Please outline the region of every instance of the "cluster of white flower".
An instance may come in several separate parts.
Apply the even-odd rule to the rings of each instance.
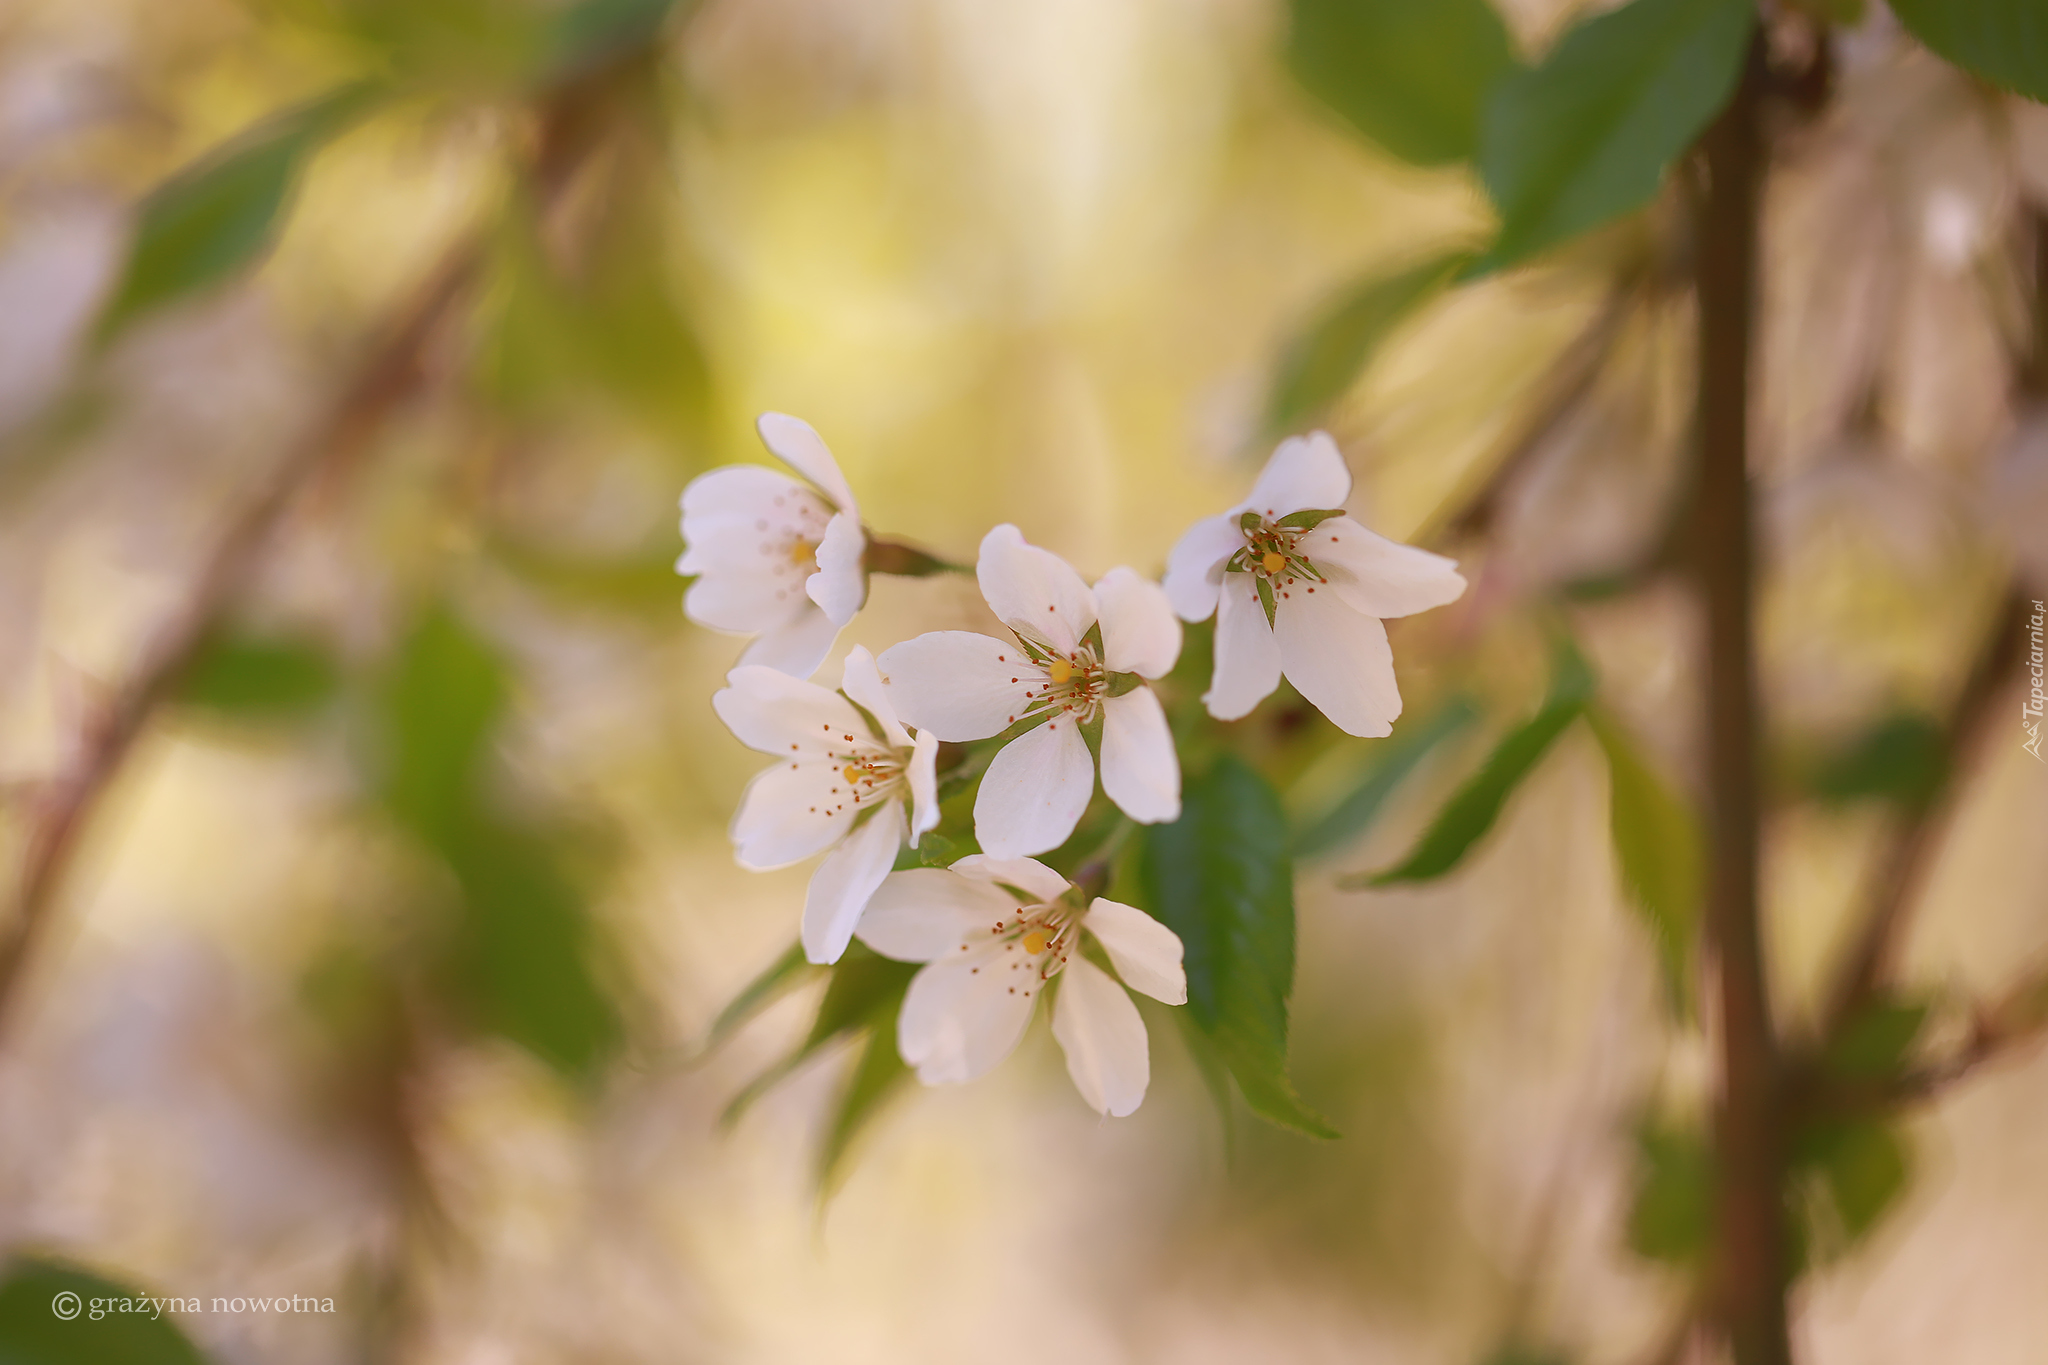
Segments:
[[[1148,1039],[1134,1004],[1108,973],[1076,952],[1085,929],[1127,986],[1173,1005],[1187,1000],[1180,939],[1143,911],[1092,894],[1032,857],[1066,844],[1090,803],[1098,775],[1086,728],[1099,722],[1101,790],[1132,821],[1151,825],[1179,819],[1181,774],[1173,733],[1152,685],[1178,662],[1184,621],[1216,617],[1213,676],[1201,700],[1217,720],[1244,717],[1287,676],[1301,694],[1348,734],[1384,737],[1402,709],[1383,620],[1454,601],[1466,586],[1451,560],[1380,537],[1342,512],[1352,481],[1336,445],[1322,432],[1282,443],[1243,504],[1193,525],[1171,552],[1163,585],[1121,566],[1089,585],[1071,566],[1006,523],[982,538],[976,570],[982,595],[1011,638],[960,631],[929,632],[874,655],[854,647],[836,692],[808,681],[866,599],[870,539],[837,462],[808,423],[769,413],[757,423],[764,443],[807,483],[758,466],[723,467],[695,479],[681,496],[687,614],[703,626],[755,637],[712,704],[736,737],[777,760],[750,783],[730,830],[743,867],[778,869],[830,849],[809,883],[800,936],[809,961],[836,963],[855,935],[880,955],[926,965],[911,982],[897,1026],[900,1052],[927,1084],[967,1081],[987,1072],[1014,1049],[1048,983],[1060,977],[1052,1025],[1077,1088],[1097,1111],[1121,1117],[1138,1107],[1149,1079]],[[1008,737],[982,771],[972,815],[979,852],[937,867],[893,871],[901,850],[938,825],[938,745]]]

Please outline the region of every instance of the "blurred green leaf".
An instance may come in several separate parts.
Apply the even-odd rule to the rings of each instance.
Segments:
[[[1753,0],[1634,0],[1573,26],[1539,66],[1511,74],[1498,85],[1488,105],[1478,165],[1502,219],[1499,237],[1472,273],[1497,270],[1643,206],[1656,195],[1665,170],[1717,114],[1735,86],[1756,16]]]
[[[491,738],[503,715],[511,686],[507,670],[496,650],[442,605],[425,612],[401,645],[381,698],[385,745],[383,778],[385,803],[400,821],[431,843],[442,845],[471,816]]]
[[[1532,771],[1553,742],[1583,712],[1592,691],[1593,679],[1582,658],[1567,645],[1560,650],[1550,695],[1535,717],[1503,737],[1481,768],[1449,800],[1406,859],[1393,868],[1374,874],[1356,874],[1340,879],[1339,886],[1353,889],[1435,879],[1453,870],[1492,827],[1512,793]]]
[[[568,868],[559,833],[477,819],[439,842],[461,885],[465,909],[455,955],[457,978],[484,1028],[517,1043],[568,1076],[590,1077],[617,1048],[624,1032],[615,1004],[593,971],[596,943],[584,889]]]
[[[1397,326],[1436,295],[1472,260],[1471,253],[1460,251],[1441,255],[1394,273],[1369,275],[1346,289],[1285,345],[1277,365],[1265,415],[1265,431],[1270,435],[1292,433],[1346,391],[1358,379],[1375,353]]]
[[[1891,0],[1891,9],[1904,26],[1928,48],[1979,78],[2037,101],[2048,101],[2048,11],[2039,0]]]
[[[1183,1036],[1190,1056],[1216,1108],[1222,1129],[1226,1161],[1234,1156],[1236,1144],[1236,1122],[1230,1071],[1211,1036],[1200,1026],[1192,1012],[1184,1008],[1169,1007]]]
[[[817,1183],[821,1201],[831,1198],[847,1174],[845,1163],[855,1139],[880,1112],[888,1100],[911,1079],[912,1074],[899,1055],[893,1019],[879,1017],[871,1025],[856,1061],[836,1099],[817,1160]]]
[[[1152,913],[1174,930],[1184,944],[1189,1000],[1185,1008],[1213,1042],[1254,1112],[1275,1123],[1317,1137],[1338,1136],[1328,1122],[1305,1106],[1295,1092],[1287,1067],[1288,1003],[1294,976],[1295,932],[1288,830],[1279,797],[1259,774],[1235,756],[1226,753],[1184,787],[1182,816],[1176,823],[1142,827],[1138,877]]]
[[[310,639],[221,634],[208,639],[178,680],[176,699],[184,704],[247,719],[267,720],[293,718],[318,709],[336,693],[340,671],[329,651]]]
[[[556,12],[546,41],[549,74],[556,79],[568,79],[651,44],[678,6],[677,0],[581,0]],[[694,7],[694,3],[680,5],[684,11]]]
[[[1663,972],[1668,1000],[1681,1016],[1690,1015],[1691,954],[1698,927],[1704,871],[1703,837],[1695,814],[1643,758],[1621,722],[1595,707],[1587,715],[1609,763],[1610,778],[1610,827],[1624,882],[1652,937]]]
[[[1507,32],[1493,6],[1486,0],[1292,0],[1288,60],[1301,84],[1363,134],[1397,156],[1418,165],[1439,165],[1471,158],[1478,145],[1482,112],[1489,90],[1516,65]]]
[[[1637,1182],[1626,1228],[1631,1249],[1646,1259],[1673,1264],[1690,1264],[1704,1260],[1712,1237],[1714,1162],[1704,1135],[1690,1128],[1647,1122],[1637,1132]]]
[[[1888,799],[1908,809],[1920,809],[1935,795],[1945,777],[1947,764],[1945,741],[1940,726],[1924,715],[1909,713],[1892,716],[1839,750],[1822,759],[1808,775],[1807,790],[1824,801],[1844,803],[1865,799]]]
[[[879,956],[856,939],[831,970],[831,976],[810,1030],[797,1048],[761,1073],[730,1101],[720,1119],[726,1127],[736,1123],[759,1098],[829,1044],[864,1027],[882,1029],[894,1043],[895,1015],[919,964],[899,962]]]
[[[1885,995],[1868,1001],[1843,1023],[1820,1057],[1823,1067],[1831,1076],[1848,1081],[1883,1081],[1901,1073],[1931,1013],[1928,1003]]]
[[[148,1291],[111,1281],[74,1266],[24,1255],[11,1261],[0,1284],[0,1365],[204,1365],[205,1358],[170,1319],[147,1304]],[[76,1315],[67,1321],[59,1312],[74,1310]],[[137,1299],[145,1300],[140,1311],[132,1311]]]
[[[141,202],[134,236],[123,272],[96,324],[95,336],[102,344],[135,319],[222,282],[266,254],[278,235],[281,217],[307,157],[370,109],[383,92],[373,84],[355,81],[261,123],[173,176]]]
[[[1818,1204],[1808,1208],[1807,1241],[1825,1259],[1842,1254],[1867,1237],[1910,1187],[1913,1170],[1912,1150],[1897,1129],[1876,1120],[1811,1124],[1794,1136],[1790,1161],[1795,1173],[1816,1177],[1807,1188]]]
[[[1349,845],[1369,828],[1388,797],[1431,751],[1465,729],[1478,716],[1469,700],[1456,696],[1423,719],[1400,726],[1391,737],[1370,747],[1371,761],[1353,788],[1315,819],[1304,823],[1295,834],[1294,852],[1297,859],[1309,859]]]
[[[711,1025],[701,1051],[708,1052],[716,1048],[770,1004],[815,977],[821,971],[807,961],[801,943],[793,943],[785,952],[746,985],[720,1012]]]
[[[1510,1343],[1494,1350],[1484,1358],[1482,1365],[1571,1365],[1570,1357],[1560,1352],[1523,1343]]]

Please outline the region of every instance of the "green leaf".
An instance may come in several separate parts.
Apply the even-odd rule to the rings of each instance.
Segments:
[[[1364,135],[1410,163],[1434,166],[1471,158],[1478,145],[1482,111],[1489,90],[1516,65],[1507,32],[1489,0],[1292,0],[1288,61],[1301,84]]]
[[[598,938],[589,914],[587,894],[570,871],[556,834],[477,820],[441,840],[439,846],[462,886],[465,908],[454,960],[460,985],[485,1028],[520,1045],[568,1076],[591,1077],[620,1044],[624,1030],[615,1005],[593,970]]]
[[[161,1309],[148,1302],[150,1293],[53,1260],[25,1256],[11,1260],[0,1283],[0,1365],[204,1365],[205,1358]],[[76,1311],[69,1320],[59,1314]]]
[[[1174,1008],[1173,1013],[1184,1039],[1190,1056],[1216,1108],[1222,1129],[1226,1161],[1234,1156],[1236,1141],[1236,1122],[1232,1104],[1233,1093],[1229,1069],[1211,1036],[1200,1026],[1192,1012],[1184,1008]]]
[[[550,75],[556,79],[568,79],[652,45],[677,5],[676,0],[583,0],[562,9],[554,19],[547,43]]]
[[[829,1199],[846,1177],[846,1159],[857,1135],[878,1115],[888,1100],[901,1090],[912,1074],[899,1055],[893,1021],[881,1018],[872,1024],[853,1068],[836,1099],[817,1162],[817,1183],[821,1202]]]
[[[1709,1250],[1712,1233],[1714,1173],[1713,1157],[1703,1134],[1692,1129],[1647,1122],[1637,1132],[1638,1161],[1636,1189],[1626,1225],[1630,1247],[1646,1259],[1680,1265],[1700,1262]]]
[[[434,606],[422,616],[399,648],[396,664],[380,696],[384,727],[383,795],[386,805],[403,824],[430,842],[439,843],[468,819],[492,736],[503,715],[510,688],[508,672],[493,646],[473,632],[444,606]]]
[[[1923,808],[1943,784],[1948,760],[1941,727],[1924,715],[1908,713],[1889,717],[1845,747],[1823,758],[1809,775],[1806,786],[1816,797],[1836,804],[1867,799],[1890,800],[1910,810]]]
[[[1572,28],[1539,66],[1509,75],[1495,91],[1487,109],[1478,165],[1502,219],[1499,237],[1471,274],[1500,269],[1641,207],[1655,197],[1666,168],[1684,152],[1724,105],[1735,85],[1755,20],[1754,0],[1636,0],[1596,16]]]
[[[1268,398],[1264,427],[1271,436],[1293,432],[1349,389],[1397,326],[1436,295],[1471,262],[1471,253],[1460,251],[1438,256],[1393,273],[1368,275],[1343,291],[1283,347]]]
[[[1389,796],[1432,750],[1459,733],[1478,716],[1468,699],[1455,697],[1424,719],[1399,726],[1392,737],[1371,747],[1372,761],[1355,787],[1317,818],[1302,825],[1295,834],[1294,849],[1296,858],[1309,859],[1349,845],[1369,828]]]
[[[1884,1081],[1903,1072],[1905,1064],[1931,1013],[1927,1002],[1882,995],[1868,1002],[1846,1021],[1827,1046],[1821,1058],[1824,1069],[1834,1077],[1851,1082]]]
[[[1891,0],[1891,9],[1904,26],[1926,46],[1949,61],[1984,80],[2038,101],[2048,102],[2048,10],[2037,0]]]
[[[1393,868],[1374,874],[1356,874],[1339,880],[1339,886],[1353,889],[1435,879],[1455,869],[1493,825],[1511,795],[1568,725],[1582,714],[1592,689],[1592,677],[1575,651],[1562,649],[1548,700],[1534,717],[1503,738],[1478,772],[1454,794],[1405,860]]]
[[[1295,932],[1288,830],[1279,797],[1262,777],[1236,756],[1226,754],[1184,787],[1182,816],[1175,823],[1142,827],[1138,879],[1149,909],[1179,936],[1184,947],[1191,1016],[1214,1043],[1253,1111],[1272,1122],[1317,1137],[1338,1136],[1328,1122],[1305,1106],[1295,1092],[1287,1070],[1288,1004],[1294,977]]]
[[[271,118],[173,176],[141,202],[135,234],[124,270],[96,324],[96,337],[102,344],[135,319],[223,282],[266,254],[278,235],[280,220],[305,161],[320,147],[367,111],[382,93],[375,85],[356,81]]]
[[[1912,1149],[1897,1130],[1881,1122],[1861,1120],[1811,1125],[1794,1137],[1791,1155],[1793,1171],[1818,1177],[1809,1188],[1819,1206],[1809,1208],[1809,1238],[1825,1255],[1839,1255],[1866,1238],[1910,1186],[1913,1167]]]
[[[882,1028],[893,1041],[895,1015],[918,965],[884,958],[856,940],[831,970],[831,977],[810,1030],[797,1048],[761,1073],[730,1101],[720,1119],[726,1127],[736,1123],[759,1098],[829,1044],[864,1027]]]
[[[340,673],[332,656],[317,642],[301,638],[218,634],[206,641],[178,680],[176,698],[180,703],[245,719],[268,720],[295,718],[316,710],[336,693]]]
[[[1682,1017],[1690,1013],[1691,952],[1697,934],[1704,872],[1703,837],[1695,814],[1642,757],[1622,724],[1596,707],[1587,716],[1608,760],[1610,775],[1610,827],[1625,887],[1649,930],[1662,968],[1668,1000]]]
[[[808,962],[800,942],[794,943],[772,963],[745,986],[720,1012],[711,1025],[701,1051],[711,1052],[769,1005],[818,974],[818,969]]]

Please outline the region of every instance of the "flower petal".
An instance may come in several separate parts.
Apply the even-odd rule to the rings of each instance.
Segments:
[[[1273,631],[1288,678],[1307,700],[1346,733],[1363,737],[1385,737],[1403,709],[1384,626],[1377,618],[1359,612],[1331,593],[1297,594],[1278,605]]]
[[[716,468],[692,481],[682,494],[681,530],[687,546],[676,567],[683,574],[712,574],[793,575],[800,558],[791,552],[796,543],[816,544],[827,527],[833,511],[814,491],[778,472],[760,466],[745,465]],[[808,547],[801,558],[810,559]]]
[[[791,492],[812,496],[804,486],[782,473],[762,465],[742,464],[717,467],[693,479],[684,489],[679,500],[685,532],[693,521],[702,516],[726,515],[773,519],[780,515]],[[786,499],[781,505],[775,501],[778,497]]]
[[[1179,655],[1182,642],[1182,628],[1164,588],[1126,567],[1113,568],[1095,585],[1106,668],[1117,672],[1134,672],[1149,678],[1158,678],[1170,672]]]
[[[712,709],[742,743],[758,751],[785,757],[794,754],[807,759],[846,752],[844,734],[865,735],[867,728],[847,699],[828,689],[764,666],[743,665],[728,672],[727,686],[712,695]]]
[[[1216,611],[1218,590],[1228,558],[1246,544],[1235,514],[1227,513],[1197,521],[1183,535],[1169,554],[1163,586],[1177,614],[1189,622],[1205,619]]]
[[[1023,692],[1043,675],[1017,647],[970,631],[930,632],[890,647],[876,660],[888,695],[902,721],[949,741],[969,741],[997,734],[1025,712],[1029,703]]]
[[[1065,876],[1033,858],[999,858],[984,854],[973,854],[958,859],[951,866],[952,871],[981,882],[1006,884],[1021,890],[1039,902],[1050,902],[1065,894],[1070,884]]]
[[[1180,815],[1181,774],[1172,735],[1157,695],[1148,687],[1138,687],[1127,694],[1103,699],[1104,720],[1101,743],[1101,775],[1104,791],[1129,818],[1146,825],[1175,821]]]
[[[1304,509],[1325,509],[1341,507],[1350,494],[1353,479],[1340,451],[1328,433],[1317,431],[1305,437],[1291,437],[1282,442],[1268,461],[1244,506],[1272,520]]]
[[[858,922],[877,887],[890,874],[905,831],[902,802],[890,799],[843,841],[814,872],[808,886],[800,934],[807,959],[815,964],[831,964],[842,956]]]
[[[935,761],[939,743],[936,735],[929,731],[920,731],[913,742],[912,754],[905,770],[912,801],[909,844],[915,848],[923,834],[936,827],[941,819],[936,786]]]
[[[841,689],[847,698],[869,713],[881,727],[880,739],[890,747],[898,749],[911,747],[911,738],[899,721],[884,687],[874,658],[864,645],[855,645],[844,662]]]
[[[994,926],[1017,909],[1016,899],[986,882],[963,877],[948,869],[918,868],[888,874],[873,894],[854,931],[862,941],[879,954],[896,960],[926,962],[959,955],[962,944],[990,941]]]
[[[967,953],[957,952],[924,968],[911,980],[898,1021],[898,1050],[926,1085],[967,1082],[987,1073],[1014,1049],[1030,1020],[1040,982],[1036,974],[1002,969],[1005,955],[1000,946],[992,944]]]
[[[756,775],[747,785],[729,829],[740,866],[761,872],[789,865],[825,849],[846,835],[859,808],[850,800],[851,792],[836,762],[828,759],[775,764]]]
[[[831,518],[814,552],[818,570],[805,581],[806,593],[836,625],[843,626],[851,621],[865,601],[868,583],[862,566],[867,541],[856,515],[841,511]]]
[[[1211,687],[1201,697],[1211,716],[1221,720],[1234,720],[1244,716],[1277,687],[1282,671],[1280,654],[1250,574],[1226,574],[1219,598]]]
[[[983,777],[974,810],[976,838],[984,851],[998,859],[1025,856],[1057,848],[1072,832],[1089,801],[1094,788],[1094,762],[1077,725],[1064,716],[1029,731],[997,752]]]
[[[839,512],[852,514],[858,520],[857,503],[835,459],[817,432],[806,421],[783,414],[770,412],[761,414],[757,421],[757,430],[768,449],[817,487]]]
[[[1142,1019],[1127,993],[1103,971],[1079,957],[1065,967],[1054,1010],[1053,1031],[1066,1056],[1069,1073],[1084,1100],[1099,1113],[1124,1118],[1141,1105],[1149,1082],[1148,1040]]]
[[[840,628],[812,604],[806,603],[791,619],[758,636],[741,656],[741,664],[766,666],[799,678],[808,678],[818,670],[837,638]]]
[[[1171,929],[1140,909],[1104,898],[1093,900],[1084,927],[1102,944],[1125,985],[1172,1006],[1187,1003],[1183,943]]]
[[[1027,543],[1016,526],[1005,523],[990,530],[980,544],[976,575],[983,595],[999,619],[1017,633],[1049,645],[1064,654],[1073,654],[1082,635],[1098,620],[1096,598],[1078,574],[1057,555]]]
[[[772,571],[756,573],[714,571],[701,574],[687,589],[684,600],[685,616],[699,625],[734,634],[753,635],[785,626],[816,610],[805,595],[794,572],[777,573]]]
[[[1351,518],[1342,516],[1322,523],[1298,542],[1299,551],[1330,579],[1330,589],[1357,610],[1378,618],[1400,617],[1448,604],[1462,595],[1467,582],[1456,570],[1456,560],[1382,537]]]

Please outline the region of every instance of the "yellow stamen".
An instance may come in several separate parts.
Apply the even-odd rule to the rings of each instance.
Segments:
[[[843,775],[849,784],[856,782],[862,774],[862,770],[858,765],[848,764],[843,769]]]
[[[1284,556],[1274,551],[1267,551],[1262,556],[1260,562],[1268,574],[1278,573],[1286,564]]]
[[[797,538],[792,544],[789,551],[789,558],[792,563],[800,565],[814,563],[818,543]]]
[[[1054,659],[1048,669],[1048,676],[1051,682],[1056,685],[1063,685],[1071,679],[1074,670],[1071,664],[1063,659]]]
[[[1043,928],[1034,928],[1025,934],[1021,941],[1028,954],[1036,955],[1043,952],[1046,948],[1050,940],[1050,935]]]

